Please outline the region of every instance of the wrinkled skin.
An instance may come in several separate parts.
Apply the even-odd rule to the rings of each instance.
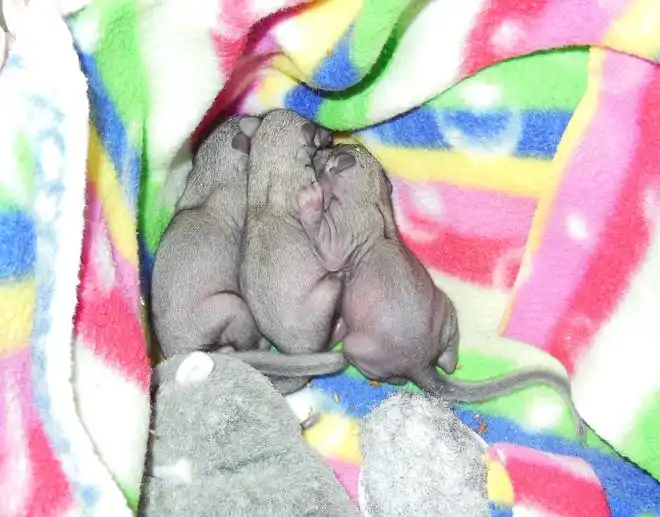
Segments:
[[[283,354],[312,354],[328,349],[337,304],[341,296],[342,284],[340,276],[326,270],[306,235],[301,222],[309,208],[304,188],[316,180],[311,161],[316,150],[331,143],[330,133],[296,113],[286,110],[275,110],[265,115],[260,125],[251,135],[249,166],[248,205],[240,280],[241,289],[262,334]],[[280,391],[287,392],[304,385],[306,378],[299,378],[291,381],[295,386],[284,388],[281,381],[276,383]]]
[[[325,267],[331,271],[344,271],[345,283],[341,305],[343,325],[343,354],[367,377],[398,384],[411,380],[420,381],[439,364],[450,374],[457,364],[458,328],[456,312],[449,298],[435,286],[425,268],[400,241],[394,221],[391,203],[391,184],[377,160],[364,147],[339,145],[333,151],[318,153],[314,161],[316,167],[322,167],[318,183],[308,188],[310,199],[313,195],[315,211],[309,210],[309,216],[304,219],[306,231]]]
[[[172,220],[165,232],[156,254],[152,280],[151,307],[154,330],[164,356],[201,350],[251,350],[256,348],[267,349],[269,343],[262,339],[248,307],[240,294],[238,274],[247,196],[247,166],[249,140],[239,127],[252,119],[233,117],[221,124],[200,147],[194,158],[193,168]]]
[[[474,402],[495,398],[531,383],[543,383],[553,385],[570,400],[570,387],[566,379],[551,372],[539,370],[520,371],[506,376],[479,382],[459,382],[441,374],[436,367],[451,375],[457,366],[459,337],[457,314],[454,306],[447,296],[436,287],[425,268],[400,240],[394,221],[391,199],[392,187],[381,165],[366,149],[360,146],[338,145],[332,150],[320,151],[313,159],[319,182],[307,188],[308,205],[301,215],[306,232],[325,267],[330,271],[343,271],[345,283],[341,303],[341,321],[335,336],[343,339],[343,355],[368,378],[399,384],[411,380],[425,390],[449,401]],[[584,435],[584,425],[571,403],[578,435]]]

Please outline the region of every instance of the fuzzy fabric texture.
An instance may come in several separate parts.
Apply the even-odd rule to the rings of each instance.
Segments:
[[[370,517],[401,517],[411,515],[426,517],[449,515],[457,517],[481,517],[490,515],[486,485],[487,471],[485,459],[485,443],[456,417],[447,404],[436,399],[408,393],[398,393],[388,398],[363,421],[360,428],[360,444],[363,457],[361,484],[364,501],[363,512]]]
[[[144,517],[179,516],[203,517],[224,516],[265,516],[282,517],[312,515],[321,517],[358,516],[359,512],[320,455],[305,444],[299,423],[285,400],[259,372],[226,354],[195,353],[170,357],[156,368],[153,431],[147,462],[148,466],[141,513]]]
[[[459,417],[491,443],[508,442],[589,462],[597,476],[596,490],[605,491],[613,516],[660,515],[660,445],[660,375],[657,370],[658,256],[658,69],[660,13],[655,0],[477,0],[472,2],[389,0],[323,0],[304,2],[276,0],[33,0],[21,16],[6,16],[10,31],[8,59],[0,70],[2,150],[0,159],[0,315],[3,408],[2,431],[3,469],[23,475],[30,492],[15,491],[16,476],[0,476],[8,515],[51,516],[84,508],[84,515],[123,515],[137,507],[147,435],[150,366],[145,350],[149,334],[144,315],[153,255],[190,168],[191,150],[222,112],[261,112],[275,106],[290,108],[336,130],[348,130],[378,156],[394,181],[397,222],[404,238],[457,306],[462,332],[459,378],[476,380],[534,364],[569,372],[578,409],[597,433],[631,461],[622,460],[594,435],[587,446],[576,444],[563,402],[550,390],[538,386],[479,406],[457,408]],[[342,375],[317,380],[297,397],[303,411],[313,405],[325,413],[306,437],[324,456],[354,497],[361,460],[357,431],[359,421],[394,390],[369,383],[351,369]],[[510,515],[525,498],[524,490],[549,490],[550,484],[525,485],[501,468],[498,489],[489,494],[494,514]],[[49,112],[51,104],[64,107],[72,128],[52,133],[62,154],[34,146],[41,128],[67,124]],[[581,490],[566,515],[576,516],[591,506]],[[36,104],[26,99],[18,74],[42,94]],[[551,462],[558,477],[567,470]]]
[[[0,74],[0,167],[2,174],[0,229],[0,300],[0,334],[2,394],[2,473],[0,477],[0,514],[4,516],[47,515],[82,515],[97,508],[95,515],[131,516],[131,512],[124,496],[98,455],[88,431],[80,420],[72,383],[74,373],[72,333],[74,316],[78,302],[76,294],[82,239],[89,110],[85,77],[81,71],[70,33],[55,6],[49,0],[34,0],[26,9],[5,10],[8,27],[12,35],[11,48]]]

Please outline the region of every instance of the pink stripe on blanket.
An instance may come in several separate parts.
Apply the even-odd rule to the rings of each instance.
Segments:
[[[524,239],[502,239],[468,238],[437,225],[429,227],[427,235],[421,235],[418,227],[413,234],[409,228],[400,227],[400,232],[404,242],[424,265],[468,282],[484,286],[490,286],[507,291],[512,288],[519,269],[524,250]]]
[[[90,266],[93,266],[97,285],[103,290],[109,290],[114,286],[119,290],[136,318],[140,318],[139,296],[140,290],[139,277],[136,268],[123,256],[112,242],[101,203],[93,183],[88,183],[86,193],[87,200],[85,217],[86,223],[85,231],[89,238],[90,245],[83,247],[82,256],[85,261],[89,260]]]
[[[84,339],[92,351],[119,370],[146,391],[149,387],[150,379],[150,365],[146,353],[147,347],[141,321],[135,317],[118,289],[114,288],[107,292],[102,292],[84,270],[88,269],[87,264],[83,263],[83,282],[86,287],[79,295],[79,304],[75,319],[75,333]]]
[[[558,188],[551,213],[538,252],[530,258],[530,273],[526,280],[516,287],[510,319],[504,335],[546,349],[550,347],[558,316],[563,313],[587,272],[593,252],[601,243],[608,219],[613,213],[634,154],[639,132],[638,123],[644,93],[652,76],[654,66],[647,62],[617,53],[609,53],[605,61],[602,93],[600,107],[570,162]],[[635,76],[639,81],[627,81],[623,84],[618,84],[620,77]]]
[[[513,445],[499,443],[491,445],[488,449],[488,456],[502,463],[506,470],[514,491],[514,507],[532,508],[540,513],[566,517],[609,517],[611,513],[602,487],[591,465],[580,458],[548,454],[534,449]]]
[[[39,421],[34,420],[31,425],[29,433],[30,439],[29,455],[34,475],[32,488],[33,492],[27,513],[20,516],[31,517],[60,517],[64,515],[74,514],[73,509],[77,505],[70,487],[59,462],[54,456],[50,442]],[[2,512],[3,517],[9,517],[10,514]]]
[[[75,504],[66,478],[46,436],[32,398],[30,350],[26,349],[3,357],[0,361],[0,440],[0,492],[3,496],[0,500],[0,514],[4,517],[54,517],[62,515]]]
[[[259,8],[253,0],[219,0],[218,14],[218,22],[211,32],[220,66],[223,75],[230,75],[249,42],[253,43],[251,51],[261,43],[261,47],[273,44],[273,40],[266,38],[265,34],[271,25],[264,17],[271,18],[274,13],[268,12],[259,12]],[[282,9],[294,7],[306,2],[302,0],[289,0],[282,3]],[[249,33],[254,27],[256,33],[252,41]],[[264,20],[262,30],[260,28],[262,19]]]
[[[580,285],[576,286],[575,295],[567,309],[556,324],[557,330],[551,345],[550,352],[566,365],[567,369],[572,372],[576,364],[598,330],[615,312],[617,306],[646,255],[650,242],[650,235],[660,207],[660,173],[656,165],[660,162],[660,144],[657,139],[660,134],[660,70],[654,66],[652,81],[643,100],[644,114],[640,121],[641,133],[638,140],[639,145],[625,185],[622,189],[617,204],[609,220],[599,246],[591,257],[590,268]]]
[[[532,217],[533,201],[503,197],[498,199],[498,194],[471,190],[461,193],[458,188],[428,183],[419,185],[397,182],[393,199],[397,224],[403,240],[411,250],[426,266],[472,283],[504,290],[512,288],[519,269]],[[498,231],[496,221],[503,226],[510,225],[510,232]],[[465,206],[475,206],[474,211],[465,212]],[[509,212],[503,216],[497,215],[499,210]],[[477,206],[464,204],[468,202],[480,204]],[[506,223],[499,223],[504,216]]]
[[[235,65],[242,53],[246,43],[248,30],[254,21],[252,17],[249,0],[220,0],[218,8],[218,22],[211,32],[219,62],[221,72],[226,76],[230,75]]]
[[[359,504],[358,497],[358,483],[361,466],[359,465],[332,458],[325,458],[325,462],[334,472],[337,479],[347,492],[350,498],[357,504]]]
[[[609,0],[605,2],[597,0],[491,0],[479,17],[467,40],[467,49],[462,68],[463,76],[471,75],[484,68],[505,59],[526,54],[540,49],[579,44],[591,44],[601,42],[612,21],[621,16],[630,2],[626,0]]]
[[[127,298],[122,288],[122,283],[117,281],[124,278],[114,260],[116,256],[113,251],[99,211],[99,205],[92,188],[87,188],[88,203],[81,261],[80,283],[78,291],[78,305],[74,321],[74,327],[76,334],[84,338],[94,352],[117,368],[144,389],[148,391],[150,379],[150,366],[146,351],[146,343],[139,313],[135,311],[136,307],[135,300],[131,297]]]
[[[526,238],[529,232],[537,201],[533,199],[507,195],[503,193],[464,187],[441,183],[405,181],[393,181],[398,212],[397,216],[419,221],[422,225],[432,225],[441,222],[454,232],[466,237],[485,237],[491,239],[509,239]]]
[[[539,18],[532,22],[524,38],[525,53],[534,51],[540,48],[550,48],[566,46],[568,44],[576,43],[580,44],[597,43],[603,40],[613,21],[617,21],[625,12],[631,2],[627,0],[555,0],[548,5]]]

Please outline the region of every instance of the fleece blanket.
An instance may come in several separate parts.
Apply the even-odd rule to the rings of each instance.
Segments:
[[[458,378],[477,380],[531,364],[569,372],[578,409],[594,431],[585,447],[575,442],[567,410],[555,392],[539,386],[473,407],[457,407],[457,414],[489,441],[490,493],[493,515],[660,515],[660,437],[653,431],[660,418],[660,374],[655,366],[660,284],[657,230],[660,180],[653,165],[657,160],[660,10],[655,0],[471,0],[466,2],[391,0],[194,0],[32,0],[3,2],[9,35],[1,37],[0,104],[0,398],[1,516],[131,515],[137,506],[149,417],[149,329],[144,315],[153,256],[191,166],[191,151],[222,114],[288,107],[361,141],[381,160],[394,181],[396,217],[405,240],[457,305],[463,337]],[[369,383],[352,369],[340,375],[315,380],[296,397],[302,411],[312,405],[325,413],[307,439],[324,454],[346,488],[355,496],[361,462],[355,434],[360,419],[395,388]]]

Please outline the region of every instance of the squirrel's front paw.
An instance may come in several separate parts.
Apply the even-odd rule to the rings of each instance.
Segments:
[[[322,187],[316,182],[315,182],[310,185],[302,188],[298,194],[298,202],[300,219],[303,224],[313,224],[318,223],[322,217],[324,206],[324,199]]]

